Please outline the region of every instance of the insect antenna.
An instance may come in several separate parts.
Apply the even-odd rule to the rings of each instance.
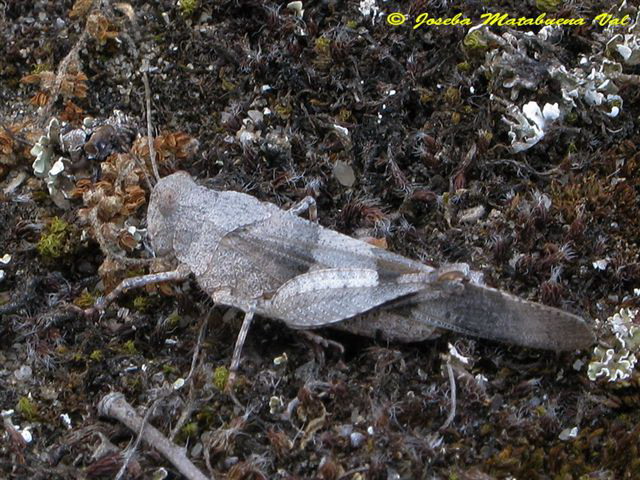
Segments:
[[[153,131],[151,117],[151,96],[149,82],[147,73],[149,68],[148,60],[144,59],[142,65],[143,81],[145,89],[146,110],[147,130],[147,135],[150,159],[153,172],[156,182],[160,180],[159,170],[156,161],[156,154],[154,145]]]

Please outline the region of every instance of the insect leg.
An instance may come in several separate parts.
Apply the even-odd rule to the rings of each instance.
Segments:
[[[324,348],[333,347],[341,353],[339,354],[344,354],[345,349],[343,345],[339,342],[324,338],[324,337],[309,330],[301,330],[300,333],[312,342],[323,347]]]
[[[251,307],[246,313],[239,333],[236,342],[233,353],[232,360],[229,372],[229,376],[225,388],[226,392],[230,391],[235,381],[237,372],[239,367],[242,349],[254,316],[255,307]]]
[[[295,215],[300,215],[305,212],[309,210],[309,218],[312,222],[317,220],[317,209],[315,197],[307,196],[292,206],[288,211]]]
[[[151,274],[128,278],[124,280],[114,289],[107,295],[98,299],[92,308],[85,310],[85,314],[90,316],[97,311],[102,311],[121,294],[132,288],[139,288],[146,285],[168,281],[178,281],[185,280],[189,275],[189,271],[183,268],[179,268],[175,270]]]

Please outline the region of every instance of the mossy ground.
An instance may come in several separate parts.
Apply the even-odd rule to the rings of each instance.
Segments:
[[[132,437],[124,428],[96,417],[96,402],[109,391],[121,391],[132,405],[144,407],[163,397],[150,421],[168,436],[183,411],[192,410],[176,437],[204,472],[208,462],[218,478],[449,478],[453,479],[514,478],[640,478],[640,376],[618,385],[590,382],[585,374],[590,352],[558,354],[512,347],[446,333],[432,342],[400,346],[326,331],[322,334],[345,344],[345,354],[313,348],[295,332],[276,322],[256,321],[246,343],[236,397],[245,408],[240,408],[221,389],[239,325],[239,317],[215,306],[194,285],[171,297],[132,292],[100,321],[90,322],[63,309],[65,303],[85,304],[98,287],[97,269],[104,258],[97,245],[85,239],[81,248],[56,248],[56,262],[46,262],[47,219],[59,216],[74,227],[79,201],[63,213],[41,195],[47,189],[33,177],[25,149],[40,121],[37,107],[29,103],[37,88],[19,82],[25,76],[61,62],[81,35],[85,20],[69,17],[74,1],[9,1],[0,13],[0,127],[26,122],[31,128],[19,132],[0,168],[3,189],[21,171],[30,177],[15,192],[0,197],[0,255],[12,254],[0,292],[0,410],[14,409],[13,424],[32,433],[33,441],[25,445],[6,435],[0,445],[0,477],[12,478],[113,477],[120,466],[91,458],[101,442],[99,432],[123,449]],[[86,98],[73,99],[79,113],[61,99],[50,114],[106,118],[117,108],[136,118],[144,134],[144,88],[139,70],[142,56],[152,59],[153,124],[161,131],[184,131],[201,141],[196,160],[180,166],[215,188],[240,190],[285,207],[308,194],[316,195],[321,224],[344,233],[384,238],[390,250],[430,263],[467,262],[484,273],[488,283],[523,297],[564,308],[592,320],[608,318],[639,285],[640,101],[637,86],[622,85],[623,108],[618,118],[583,114],[584,105],[525,154],[510,153],[506,126],[490,95],[509,93],[479,69],[485,57],[469,50],[495,48],[455,27],[394,28],[361,15],[358,1],[305,1],[302,21],[278,2],[199,1],[187,15],[176,1],[131,2],[135,23],[120,11],[106,11],[78,58],[88,86]],[[602,48],[596,27],[568,29],[560,42],[547,52],[573,68],[580,57]],[[416,2],[380,2],[384,10],[479,17],[488,2]],[[472,362],[455,370],[457,396],[455,420],[442,430],[452,404],[444,358],[450,342]],[[259,127],[260,141],[242,145],[237,136],[250,110],[271,111]],[[557,101],[558,86],[544,77],[537,91],[523,90],[518,103]],[[609,10],[611,2],[596,1],[561,4],[563,16],[586,16]],[[143,443],[135,460],[145,479],[159,466],[171,467]],[[535,2],[493,1],[490,10],[536,17]],[[335,177],[333,165],[340,160],[351,166],[357,180],[349,189]],[[203,321],[208,323],[189,386],[173,391],[176,380],[188,377]],[[459,212],[482,204],[488,213],[476,223],[458,223]],[[607,269],[597,270],[592,262],[607,258]],[[477,151],[471,162],[464,159],[474,143]],[[625,67],[625,74],[640,74],[638,67]]]

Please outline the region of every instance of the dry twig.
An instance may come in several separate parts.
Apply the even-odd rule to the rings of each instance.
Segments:
[[[134,432],[140,432],[140,436],[146,443],[159,451],[167,460],[171,462],[180,473],[190,480],[208,480],[206,476],[193,464],[185,454],[184,449],[177,446],[171,442],[158,430],[152,426],[145,423],[145,419],[139,416],[135,409],[127,402],[123,394],[118,392],[114,392],[103,397],[99,403],[98,408],[99,415],[115,419],[122,423]]]

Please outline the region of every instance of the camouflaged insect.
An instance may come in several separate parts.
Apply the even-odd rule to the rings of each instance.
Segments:
[[[172,260],[177,270],[126,280],[100,303],[101,309],[122,291],[151,282],[184,279],[193,273],[199,285],[216,303],[235,307],[245,312],[245,318],[234,352],[231,371],[237,368],[243,343],[254,314],[283,321],[291,328],[310,329],[329,326],[372,337],[380,335],[390,340],[412,342],[427,339],[439,328],[522,346],[555,350],[572,350],[586,348],[595,341],[592,331],[582,318],[555,308],[527,301],[502,291],[482,285],[479,274],[463,264],[436,269],[323,227],[296,215],[314,202],[303,202],[300,207],[287,211],[243,193],[214,190],[198,185],[187,172],[178,172],[158,180],[151,195],[147,219],[149,236],[157,256]]]

